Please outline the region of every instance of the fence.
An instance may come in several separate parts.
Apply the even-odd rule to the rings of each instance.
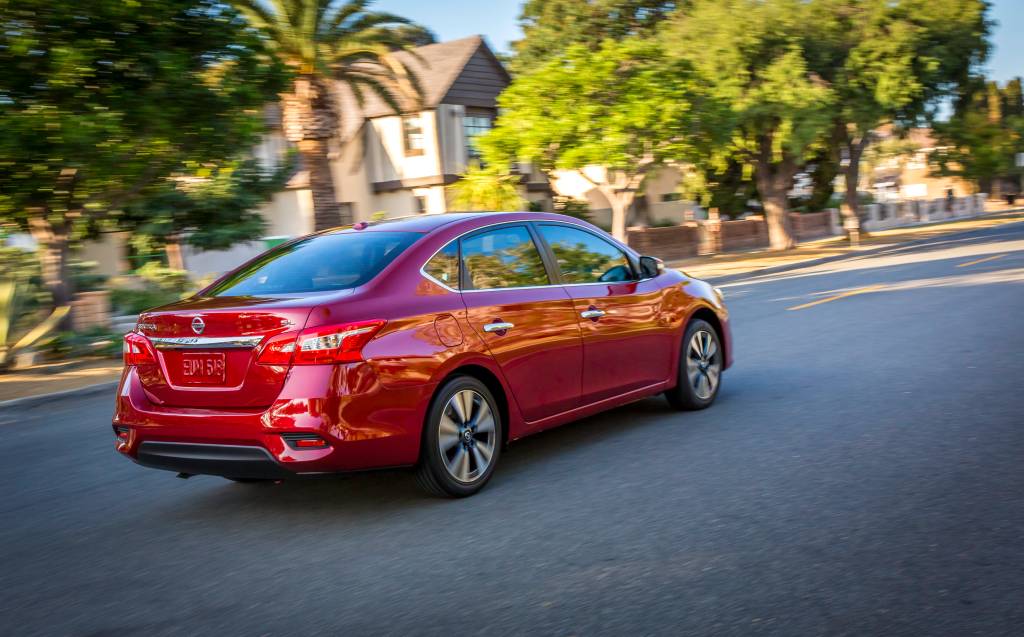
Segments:
[[[659,257],[667,261],[678,260],[700,255],[765,248],[769,246],[767,225],[763,217],[753,215],[741,220],[723,221],[713,218],[706,220],[688,221],[676,226],[644,228],[638,227],[628,228],[627,243],[640,253]],[[985,193],[953,199],[916,200],[865,205],[863,211],[863,228],[868,232],[909,225],[974,216],[984,213]],[[791,228],[797,241],[805,241],[843,234],[839,210],[831,209],[814,213],[790,213]]]

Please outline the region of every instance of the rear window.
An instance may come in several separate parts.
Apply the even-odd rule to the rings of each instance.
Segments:
[[[256,296],[270,294],[296,294],[339,290],[357,287],[371,280],[388,264],[422,235],[416,233],[394,232],[345,232],[311,237],[270,250],[247,265],[233,272],[205,293],[210,296]]]

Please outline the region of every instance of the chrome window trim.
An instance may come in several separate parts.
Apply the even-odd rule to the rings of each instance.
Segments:
[[[189,337],[154,337],[146,336],[156,349],[241,349],[257,347],[263,340],[263,336],[206,337],[193,336]]]
[[[452,242],[461,240],[466,235],[491,227],[509,224],[524,224],[528,223],[539,224],[551,224],[569,226],[578,228],[607,242],[606,238],[597,235],[589,228],[580,224],[566,221],[526,219],[496,222],[468,230],[454,237],[432,253],[421,266],[419,271],[423,277],[450,292],[456,293],[493,292],[508,290],[520,290],[553,287],[570,287],[594,285],[607,285],[617,283],[635,283],[649,281],[655,277],[649,277],[633,281],[617,282],[596,282],[567,284],[551,283],[545,285],[463,290],[453,288],[433,277],[425,271],[425,266],[442,250]],[[630,252],[626,246],[620,245],[612,237],[614,246],[621,248],[628,256]]]

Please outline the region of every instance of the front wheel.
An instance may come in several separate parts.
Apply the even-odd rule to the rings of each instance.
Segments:
[[[417,468],[417,480],[421,487],[434,496],[465,497],[474,494],[482,488],[490,478],[500,456],[503,424],[494,399],[487,387],[477,379],[465,375],[448,380],[436,395],[428,415],[422,445],[420,462]]]
[[[689,323],[685,333],[680,354],[677,385],[664,393],[671,407],[681,410],[697,410],[706,408],[713,403],[719,390],[723,365],[722,349],[717,332],[709,323],[698,318]]]

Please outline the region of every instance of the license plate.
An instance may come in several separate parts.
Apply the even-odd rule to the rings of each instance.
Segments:
[[[224,384],[226,372],[226,359],[224,353],[197,353],[197,354],[184,354],[181,361],[182,377],[185,383],[192,384]]]

